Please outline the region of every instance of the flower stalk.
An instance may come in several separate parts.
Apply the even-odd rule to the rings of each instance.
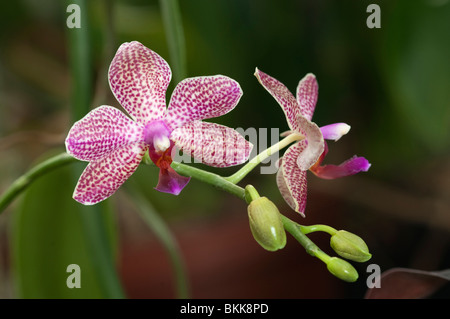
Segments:
[[[309,231],[314,228],[309,229],[305,226],[300,225],[292,221],[288,218],[282,215],[281,215],[284,227],[305,249],[307,253],[319,259],[326,264],[328,269],[330,273],[342,280],[349,282],[355,282],[358,278],[358,273],[352,265],[346,261],[340,258],[336,257],[332,257],[327,254],[323,251],[313,242],[307,237],[303,230]],[[333,229],[329,227],[330,229],[324,228],[328,230]]]
[[[222,190],[234,195],[246,202],[245,189],[241,187],[234,184],[223,177],[217,174],[205,171],[201,169],[173,161],[171,167],[179,174],[183,176],[190,177],[214,186]]]
[[[261,197],[253,185],[247,185],[245,188],[245,199],[248,204],[257,199]]]
[[[296,133],[292,133],[287,136],[283,139],[269,148],[263,151],[256,156],[252,159],[239,170],[235,173],[229,177],[225,177],[225,179],[235,184],[239,183],[244,177],[248,174],[263,161],[272,155],[278,152],[292,143],[304,139],[303,135]]]
[[[280,213],[280,216],[284,229],[292,235],[304,248],[307,253],[317,258],[326,264],[331,273],[341,279],[347,281],[355,281],[357,278],[357,274],[353,267],[348,262],[336,257],[331,257],[323,251],[310,239],[306,235],[313,232],[322,231],[334,236],[339,232],[335,229],[326,225],[314,225],[306,226],[296,223]],[[178,173],[184,176],[193,178],[202,182],[212,185],[237,197],[248,203],[260,197],[257,191],[252,185],[248,185],[244,188],[234,184],[226,178],[214,173],[208,172],[198,168],[176,162],[172,162],[171,167]],[[77,160],[66,153],[62,153],[51,158],[33,168],[17,180],[12,185],[0,198],[0,214],[7,205],[36,179],[41,176],[63,165],[76,162]],[[182,282],[177,288],[181,296],[187,293],[187,287]],[[183,277],[183,271],[180,264],[174,266],[178,277]],[[171,258],[175,258],[172,254]]]
[[[70,163],[76,162],[76,159],[64,152],[48,159],[38,164],[32,168],[27,172],[15,180],[9,187],[0,197],[0,214],[4,211],[9,204],[37,179],[42,176],[58,168]]]
[[[332,227],[327,225],[318,224],[316,225],[307,225],[309,226],[300,225],[301,230],[305,235],[311,233],[319,231],[327,233],[332,236],[335,234],[336,234],[337,230]]]

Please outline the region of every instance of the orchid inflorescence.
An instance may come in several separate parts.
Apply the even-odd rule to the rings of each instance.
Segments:
[[[159,180],[155,190],[178,195],[194,175],[180,174],[173,167],[176,150],[180,150],[208,166],[217,167],[227,167],[246,163],[254,146],[234,129],[203,120],[222,116],[235,108],[243,94],[239,83],[229,77],[221,75],[187,78],[177,84],[166,108],[166,91],[171,80],[171,69],[163,58],[137,41],[133,41],[120,46],[110,66],[108,76],[112,92],[129,117],[117,108],[105,105],[95,108],[72,126],[66,139],[66,151],[77,159],[89,162],[78,181],[73,196],[75,200],[85,205],[95,204],[108,198],[133,174],[146,156],[159,168]],[[342,122],[321,127],[311,121],[318,98],[318,85],[314,74],[307,74],[298,84],[296,97],[278,80],[256,69],[255,75],[264,88],[274,97],[284,112],[290,130],[281,134],[293,141],[280,160],[276,181],[282,196],[292,209],[305,217],[308,169],[320,178],[331,179],[355,174],[369,169],[370,163],[364,158],[355,156],[339,165],[321,165],[329,149],[324,139],[337,140],[349,131],[350,126]],[[307,237],[301,234],[318,230],[325,231],[336,237],[337,231],[330,227],[309,229],[299,225],[284,217],[270,200],[259,195],[251,184],[245,188],[245,199],[249,205],[248,211],[252,233],[257,242],[267,250],[275,250],[283,248],[285,244],[284,228],[302,243]],[[344,268],[349,266],[345,262],[329,256],[318,249],[311,253],[325,262],[332,273],[344,280],[352,281],[356,278]],[[349,243],[352,252],[357,251],[356,261],[366,261],[370,256],[359,240],[355,242],[352,236],[347,237],[335,252],[345,251],[345,259],[352,255],[344,246]],[[224,185],[237,183],[218,176]]]

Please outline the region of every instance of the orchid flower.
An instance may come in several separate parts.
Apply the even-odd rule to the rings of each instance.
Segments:
[[[328,147],[324,139],[336,141],[350,130],[350,126],[344,123],[337,123],[324,126],[319,128],[312,120],[318,97],[318,84],[313,74],[307,74],[297,85],[296,99],[285,85],[274,78],[257,69],[255,75],[264,88],[274,97],[284,111],[290,130],[285,134],[295,134],[299,135],[299,140],[288,148],[280,161],[277,176],[277,185],[283,197],[292,209],[304,216],[307,194],[307,170],[311,171],[320,178],[331,179],[355,174],[369,169],[370,163],[363,157],[353,157],[339,165],[327,165],[321,166],[324,158],[328,151]]]
[[[226,114],[236,106],[242,95],[242,91],[238,83],[232,79],[222,75],[188,78],[180,82],[174,89],[168,107],[166,108],[166,91],[171,79],[171,71],[167,61],[137,41],[121,44],[109,68],[109,83],[114,96],[131,117],[131,119],[115,107],[105,105],[94,109],[73,125],[65,141],[67,152],[77,159],[90,162],[79,179],[73,195],[74,199],[86,205],[92,205],[109,197],[135,172],[146,152],[159,169],[159,181],[155,188],[159,191],[177,195],[189,183],[189,178],[179,175],[171,167],[175,146],[209,166],[222,167],[237,165],[247,161],[253,146],[234,130],[225,126],[201,121]]]

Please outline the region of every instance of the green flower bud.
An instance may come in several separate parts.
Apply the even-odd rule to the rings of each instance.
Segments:
[[[286,241],[286,235],[279,211],[275,205],[270,200],[265,197],[259,197],[251,202],[248,207],[248,213],[251,231],[256,241],[265,249],[269,251],[275,251],[284,248]]]
[[[358,262],[365,262],[369,260],[373,256],[369,253],[369,249],[363,239],[356,235],[352,233],[348,232],[344,230],[339,230],[331,237],[330,244],[333,249],[337,254],[346,259]]]
[[[347,282],[355,282],[358,278],[358,274],[354,267],[351,264],[344,260],[337,257],[331,257],[329,261],[328,263],[327,261],[327,267],[328,271],[338,278]]]

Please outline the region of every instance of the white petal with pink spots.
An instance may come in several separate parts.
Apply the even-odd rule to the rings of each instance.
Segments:
[[[136,41],[125,43],[120,46],[109,68],[109,81],[112,92],[125,110],[138,122],[144,124],[152,120],[161,118],[166,109],[166,91],[171,79],[171,71],[169,66],[166,61],[153,51]]]
[[[145,145],[142,143],[127,144],[123,147],[114,151],[106,156],[90,162],[81,175],[78,182],[73,195],[74,199],[86,205],[90,205],[95,204],[111,196],[135,171],[139,165],[145,153]]]
[[[92,161],[101,158],[122,147],[142,140],[143,126],[136,123],[126,116],[119,110],[110,106],[101,106],[89,112],[83,119],[76,122],[71,129],[65,141],[67,152],[79,160],[88,161]]]
[[[304,216],[306,206],[307,192],[307,171],[300,169],[295,161],[302,149],[302,145],[300,143],[296,143],[288,148],[280,162],[280,166],[277,175],[277,184],[281,194],[290,207],[297,212]]]
[[[215,167],[225,167],[237,165],[244,163],[248,158],[251,152],[253,145],[246,140],[243,136],[236,131],[228,127],[214,123],[194,121],[174,130],[171,135],[171,139],[179,149],[205,164]]]
[[[230,112],[238,103],[242,95],[242,90],[238,83],[232,79],[228,77],[220,75],[209,76],[189,78],[182,81],[177,85],[171,97],[165,118],[166,123],[172,130],[192,121],[218,117]]]

